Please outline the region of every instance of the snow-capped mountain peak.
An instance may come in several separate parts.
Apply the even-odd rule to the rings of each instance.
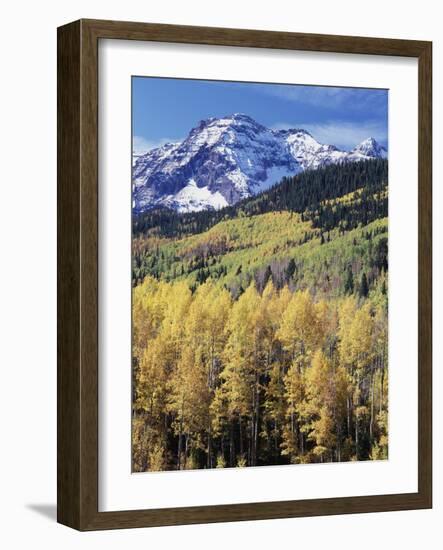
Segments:
[[[377,158],[387,158],[387,153],[386,149],[377,142],[373,137],[369,137],[363,141],[354,148],[351,153],[359,153],[365,156]]]
[[[181,211],[192,211],[206,209],[217,209],[236,202],[266,189],[286,176],[308,169],[314,169],[327,164],[382,157],[386,156],[386,150],[372,138],[367,139],[350,152],[341,151],[334,146],[319,143],[310,133],[303,129],[273,130],[265,127],[246,114],[236,113],[220,118],[213,117],[200,121],[182,142],[167,144],[134,157],[133,174],[133,188],[134,210],[140,212],[156,206],[165,206]]]

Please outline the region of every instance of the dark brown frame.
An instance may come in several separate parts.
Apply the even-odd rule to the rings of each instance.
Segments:
[[[58,28],[58,479],[58,522],[80,530],[91,530],[339,514],[432,508],[432,211],[432,42],[215,28],[91,20],[80,20]],[[419,274],[418,435],[418,493],[190,507],[108,512],[98,512],[98,226],[97,222],[98,202],[98,40],[103,38],[279,49],[415,57],[419,66],[419,152],[418,183],[419,245],[418,256]]]

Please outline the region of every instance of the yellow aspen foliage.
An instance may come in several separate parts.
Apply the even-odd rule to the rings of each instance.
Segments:
[[[302,292],[300,291],[294,293],[283,314],[277,336],[283,344],[285,350],[289,352],[292,360],[298,357],[303,359],[309,357],[319,340],[317,311],[308,290]]]
[[[133,289],[133,393],[132,452],[134,471],[206,468],[369,459],[380,460],[388,457],[388,400],[387,309],[377,294],[374,301],[354,297],[327,299],[313,296],[309,291],[293,291],[286,286],[279,290],[270,278],[260,294],[253,281],[237,298],[211,278],[191,289],[185,281],[168,282],[148,277]]]

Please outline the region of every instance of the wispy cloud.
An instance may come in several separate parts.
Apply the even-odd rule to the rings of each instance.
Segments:
[[[176,139],[163,138],[155,141],[153,140],[148,140],[142,136],[133,136],[133,153],[137,154],[138,153],[144,153],[148,151],[162,146],[167,143],[176,142],[181,141]]]
[[[274,129],[302,128],[310,132],[316,140],[322,143],[335,145],[340,148],[348,150],[353,148],[362,141],[368,137],[372,137],[383,144],[387,142],[387,129],[385,125],[377,121],[354,122],[342,121],[329,121],[331,122],[317,123],[302,122],[292,123],[283,122],[273,125]]]
[[[353,111],[361,111],[384,112],[386,109],[386,90],[373,90],[368,89],[315,86],[281,85],[275,85],[273,86],[261,86],[257,88],[261,93],[289,101],[318,107],[334,109],[343,108]]]

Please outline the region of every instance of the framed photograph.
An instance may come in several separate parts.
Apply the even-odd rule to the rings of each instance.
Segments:
[[[58,522],[80,530],[123,528],[428,508],[432,506],[431,330],[432,86],[431,42],[88,20],[81,20],[58,28]]]

